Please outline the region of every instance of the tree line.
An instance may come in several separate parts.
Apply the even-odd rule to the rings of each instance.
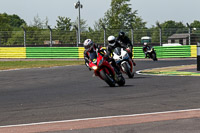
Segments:
[[[126,31],[126,33],[130,36],[131,32],[130,29],[134,30],[134,42],[140,42],[141,36],[152,36],[152,42],[159,42],[159,29],[162,28],[162,36],[163,40],[167,40],[169,36],[175,33],[187,33],[189,28],[196,30],[190,30],[194,33],[199,33],[198,28],[200,28],[200,21],[194,20],[191,24],[187,25],[181,22],[177,22],[173,20],[168,20],[162,23],[157,22],[149,28],[145,25],[148,23],[144,21],[138,14],[138,10],[132,11],[130,0],[112,0],[110,4],[110,8],[105,12],[104,16],[94,23],[94,27],[87,27],[87,21],[81,18],[81,31],[82,43],[85,38],[92,38],[99,41],[101,43],[103,43],[105,28],[106,30],[106,34],[109,35],[111,34],[116,36],[120,30]],[[24,28],[28,34],[26,34],[27,42],[30,44],[43,44],[45,40],[49,40],[48,17],[44,20],[40,19],[39,15],[35,16],[32,23],[29,26],[25,21],[25,20],[21,18],[16,14],[10,15],[6,13],[0,13],[0,45],[4,45],[23,44],[24,36]],[[53,31],[53,40],[59,40],[62,44],[69,43],[76,43],[76,27],[78,27],[78,18],[74,23],[69,17],[63,16],[58,16],[56,21],[57,23],[55,27],[51,27]]]

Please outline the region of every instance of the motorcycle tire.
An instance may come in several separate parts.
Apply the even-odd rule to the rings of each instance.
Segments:
[[[101,76],[107,84],[111,87],[115,87],[115,80],[111,77],[103,70],[99,72],[101,73],[100,74]]]
[[[133,78],[134,76],[134,72],[133,74],[125,62],[123,65],[122,63],[122,67],[123,67],[125,72],[128,76],[129,78]]]
[[[119,86],[124,86],[125,84],[125,80],[123,76],[121,75],[119,78],[118,76],[119,80],[117,83]]]
[[[152,57],[153,61],[157,61],[156,53],[152,53]]]

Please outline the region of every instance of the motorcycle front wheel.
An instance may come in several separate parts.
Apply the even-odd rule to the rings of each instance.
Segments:
[[[114,79],[103,70],[101,70],[100,73],[101,76],[107,84],[111,87],[115,87],[115,83]]]
[[[125,80],[123,76],[121,75],[122,76],[118,77],[119,81],[116,83],[120,86],[124,86],[125,84]]]
[[[128,63],[123,63],[122,66],[124,69],[123,69],[128,76],[129,78],[133,78],[134,77],[134,73],[132,73],[127,64]]]

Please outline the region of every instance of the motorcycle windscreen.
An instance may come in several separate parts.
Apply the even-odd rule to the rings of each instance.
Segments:
[[[150,49],[151,51],[151,47],[147,47],[148,52]]]
[[[116,47],[114,50],[114,53],[118,55],[121,55],[121,48],[120,47]]]
[[[90,52],[89,54],[90,58],[92,61],[92,62],[96,64],[97,54],[95,50],[94,52]]]

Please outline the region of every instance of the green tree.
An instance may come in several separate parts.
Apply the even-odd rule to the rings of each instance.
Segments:
[[[57,22],[57,26],[55,28],[58,30],[66,31],[70,31],[72,27],[72,23],[70,18],[66,17],[64,17],[58,16],[58,20],[56,20]]]
[[[156,22],[156,26],[154,26],[151,28],[152,34],[152,42],[159,42],[159,34],[160,36],[158,24],[161,26],[162,32],[162,39],[163,43],[167,43],[167,41],[168,37],[176,33],[186,33],[188,32],[187,28],[182,22],[178,22],[171,20],[167,21],[164,21],[166,22],[159,24],[159,22]]]
[[[4,14],[0,14],[0,22],[1,26],[0,24],[1,29],[7,30],[6,29],[7,27],[10,31],[10,28],[19,28],[24,24],[26,24],[26,22],[17,15],[13,14],[14,15],[9,15],[6,13],[2,13]]]
[[[41,19],[38,14],[34,17],[33,21],[33,25],[32,23],[30,27],[35,27],[41,29],[43,29],[43,23]]]
[[[27,45],[33,45],[44,44],[44,41],[48,39],[49,38],[49,30],[45,29],[41,29],[35,26],[25,26],[26,32],[26,41]],[[47,39],[47,34],[48,36],[48,37]]]
[[[106,12],[104,17],[102,18],[96,23],[95,28],[101,28],[101,25],[105,25],[107,28],[112,29],[129,29],[132,25],[134,28],[135,29],[144,28],[146,24],[146,22],[143,22],[141,18],[137,16],[137,9],[136,11],[132,11],[131,4],[129,4],[130,0],[112,0],[111,3],[111,8]]]
[[[80,19],[80,23],[81,31],[87,31],[88,30],[88,26],[86,22],[88,22],[86,20],[82,19]],[[77,27],[78,27],[79,21],[78,17],[75,21],[74,23],[73,21],[73,25]]]
[[[152,31],[151,38],[152,38],[152,42],[155,43],[159,43],[160,39],[160,35],[159,28],[158,26],[155,27],[154,25],[151,29],[150,27],[150,31]]]
[[[10,37],[12,33],[10,32],[12,29],[12,28],[9,24],[9,19],[7,14],[5,13],[1,14],[0,15],[0,44],[2,45],[6,45],[8,40]]]
[[[185,31],[186,27],[182,22],[177,22],[170,20],[169,21],[165,21],[165,22],[161,24],[162,30],[163,30],[165,35],[171,35],[177,33],[183,33]]]
[[[199,42],[200,38],[200,21],[196,20],[194,20],[190,25],[192,29],[191,30],[193,34],[193,36],[194,36],[196,37],[192,39],[194,40],[194,39]]]
[[[200,21],[196,20],[195,20],[189,25],[193,28],[200,28]]]
[[[23,45],[24,41],[24,32],[22,31],[13,31],[11,36],[12,37],[8,39],[7,44],[10,45]]]
[[[18,27],[19,28],[24,24],[26,24],[26,22],[17,15],[13,14],[14,15],[9,15],[8,18],[9,18],[9,22],[10,26],[14,27]]]
[[[5,12],[4,14],[0,14],[0,31],[10,31],[12,28],[10,24],[9,25],[10,20],[7,14]]]

